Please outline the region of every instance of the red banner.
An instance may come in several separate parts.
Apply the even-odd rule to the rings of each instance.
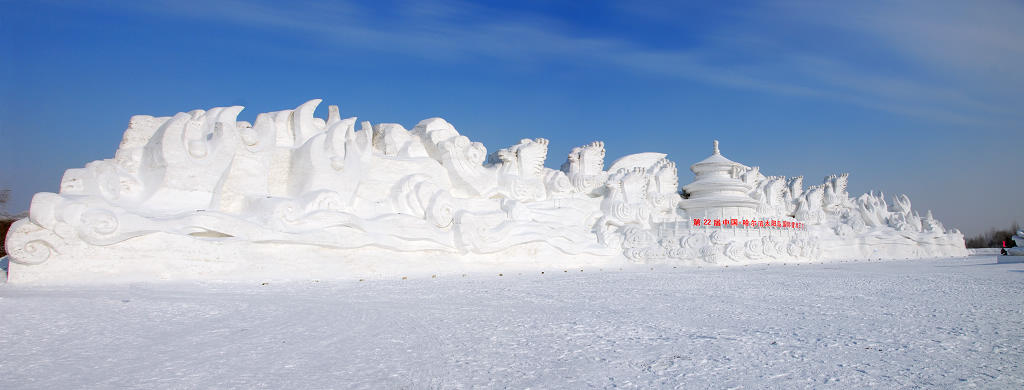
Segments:
[[[805,228],[805,224],[800,222],[773,220],[767,220],[729,219],[715,219],[703,218],[705,219],[693,218],[693,226],[704,227],[729,227],[760,228],[773,228],[796,229],[801,229]]]

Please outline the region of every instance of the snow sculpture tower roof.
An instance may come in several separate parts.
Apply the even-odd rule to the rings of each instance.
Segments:
[[[738,178],[739,174],[746,166],[732,161],[720,154],[719,142],[715,139],[713,154],[703,160],[692,165],[690,169],[696,176],[694,181],[684,186],[683,190],[690,194],[689,198],[682,200],[681,205],[690,217],[741,218],[752,217],[759,202],[748,195],[752,187]]]

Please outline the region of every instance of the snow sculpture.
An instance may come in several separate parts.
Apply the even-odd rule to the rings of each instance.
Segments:
[[[1009,256],[1024,256],[1024,230],[1018,230],[1011,238],[1014,242],[1016,246],[1011,248],[1006,248],[1007,254]]]
[[[240,106],[196,110],[169,117],[133,116],[114,157],[66,171],[58,193],[40,193],[33,197],[29,217],[13,224],[7,238],[12,280],[25,281],[178,278],[239,278],[287,275],[338,277],[407,268],[446,269],[510,267],[569,267],[630,262],[678,264],[820,260],[846,258],[893,258],[966,255],[961,233],[945,229],[929,212],[921,218],[906,195],[893,196],[891,205],[873,192],[853,199],[846,193],[848,174],[830,176],[820,185],[803,189],[803,177],[771,176],[723,157],[716,140],[711,156],[689,167],[697,177],[680,192],[676,164],[660,153],[641,153],[620,157],[605,171],[605,145],[599,141],[573,148],[559,171],[545,167],[549,144],[545,138],[526,139],[490,154],[442,118],[425,119],[409,130],[398,124],[361,122],[356,130],[357,118],[342,118],[336,105],[329,107],[327,120],[312,116],[321,101],[317,98],[290,110],[259,114],[254,123],[236,121]]]
[[[757,167],[744,171],[745,167],[726,158],[720,154],[718,140],[714,144],[714,150],[711,156],[693,165],[691,169],[696,176],[696,180],[682,188],[691,196],[682,202],[681,207],[685,209],[688,215],[706,218],[710,216],[714,218],[730,217],[751,218],[758,207],[758,201],[750,195],[759,174]],[[758,190],[757,197],[762,198],[766,195]]]
[[[603,171],[604,167],[604,163],[605,151],[603,142],[596,141],[590,144],[574,148],[570,153],[566,162],[562,165],[561,169],[568,177],[576,192],[587,194],[592,194],[608,179],[608,173]]]
[[[539,138],[534,140],[526,139],[521,140],[519,144],[500,150],[489,156],[488,164],[495,167],[499,182],[498,189],[499,194],[513,199],[524,200],[542,200],[547,198],[548,191],[545,181],[548,171],[554,171],[543,166],[546,159],[548,139]],[[552,189],[553,192],[562,192],[557,189]],[[557,185],[557,178],[552,184]]]

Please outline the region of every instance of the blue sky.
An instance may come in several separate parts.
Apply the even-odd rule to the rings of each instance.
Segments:
[[[832,173],[850,172],[850,190],[855,196],[873,189],[910,195],[916,210],[932,209],[939,219],[970,234],[1024,220],[1024,176],[1020,151],[1024,145],[1024,5],[1020,2],[732,2],[697,3],[540,1],[496,2],[423,1],[323,2],[160,1],[42,2],[0,1],[0,156],[0,188],[12,189],[9,211],[25,210],[33,193],[56,190],[63,170],[112,156],[131,114],[170,115],[180,111],[238,104],[247,107],[239,118],[250,121],[260,112],[292,108],[315,97],[336,105],[347,115],[410,126],[427,117],[443,116],[464,134],[494,150],[526,138],[543,137],[551,139],[548,166],[558,167],[573,146],[605,140],[609,162],[628,153],[663,151],[684,168],[709,154],[712,139],[720,139],[725,156],[775,175],[804,175],[807,186]],[[693,174],[682,168],[679,181],[689,183]]]

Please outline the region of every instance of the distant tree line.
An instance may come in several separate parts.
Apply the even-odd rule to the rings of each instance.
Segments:
[[[0,220],[0,257],[6,256],[6,250],[5,243],[6,235],[11,225],[15,221],[12,219],[5,219]]]
[[[10,189],[0,189],[0,257],[6,256],[6,250],[5,243],[6,235],[11,225],[18,218],[8,215],[6,211],[6,205],[9,199],[10,193]]]
[[[1021,229],[1020,225],[1015,221],[1009,230],[997,230],[994,228],[987,232],[966,240],[966,248],[997,248],[1002,247],[1004,241],[1007,247],[1014,247],[1016,246],[1014,242],[1011,238],[1015,233]]]

